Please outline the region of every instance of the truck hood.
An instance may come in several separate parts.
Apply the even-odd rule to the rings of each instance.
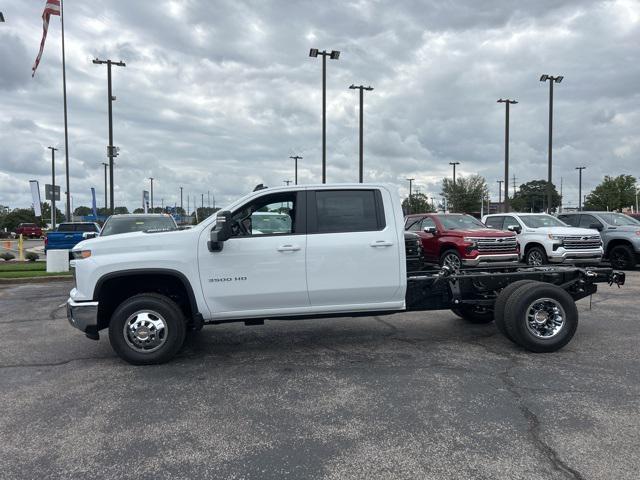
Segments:
[[[599,232],[597,230],[574,227],[546,227],[532,228],[526,227],[524,231],[528,233],[546,234],[561,235],[579,235],[583,236],[592,235],[599,235]]]
[[[479,229],[455,230],[446,230],[442,233],[448,236],[467,237],[465,236],[474,237],[499,238],[511,237],[515,236],[515,233],[511,232],[494,229],[486,228],[477,228]]]
[[[148,233],[144,232],[134,232],[119,234],[103,237],[98,237],[81,241],[74,248],[74,250],[88,249],[97,252],[114,252],[118,251],[127,252],[133,252],[141,250],[157,249],[162,249],[164,245],[177,241],[181,241],[191,235],[197,236],[200,231],[188,230],[160,231]]]

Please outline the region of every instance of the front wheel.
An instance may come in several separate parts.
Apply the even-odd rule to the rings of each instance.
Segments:
[[[450,268],[454,272],[458,272],[461,270],[462,264],[461,258],[459,254],[454,250],[447,250],[441,254],[440,259],[440,266],[446,266]]]
[[[614,268],[621,269],[625,270],[634,268],[636,264],[636,260],[635,255],[633,251],[629,246],[625,245],[617,245],[610,250],[609,256],[611,264]]]
[[[547,264],[548,262],[547,256],[544,248],[538,246],[534,246],[527,250],[527,252],[525,255],[525,263],[532,266],[539,266]]]
[[[563,289],[555,285],[536,282],[522,285],[511,294],[507,300],[504,312],[504,321],[509,337],[516,343],[528,350],[534,352],[552,352],[558,350],[567,344],[572,338],[578,326],[578,310],[572,297]]]
[[[186,324],[183,313],[175,302],[162,295],[151,293],[144,293],[132,297],[124,301],[113,313],[109,326],[109,337],[112,347],[120,357],[129,363],[136,365],[154,364],[167,362],[178,352],[184,342],[186,329]]]

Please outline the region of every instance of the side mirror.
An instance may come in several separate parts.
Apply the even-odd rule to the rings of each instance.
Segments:
[[[436,231],[436,227],[430,226],[426,227],[424,227],[423,231],[426,233],[434,234],[435,236]]]
[[[599,224],[594,224],[596,223],[589,225],[589,229],[594,229],[600,231],[604,230],[603,229],[603,226]]]
[[[210,240],[208,243],[208,249],[212,252],[221,251],[223,247],[223,242],[232,237],[231,224],[231,212],[227,211],[222,211],[217,213],[215,228],[211,231]]]
[[[511,225],[507,227],[507,230],[510,231],[517,233],[515,234],[520,234],[522,230],[520,226],[512,225]]]
[[[99,235],[98,234],[97,232],[83,232],[82,236],[84,240],[85,239],[90,239],[95,238]]]

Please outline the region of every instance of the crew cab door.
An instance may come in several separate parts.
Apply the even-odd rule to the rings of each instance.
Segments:
[[[391,308],[397,308],[404,300],[401,278],[405,273],[404,236],[401,223],[397,224],[390,193],[384,189],[358,188],[334,190],[329,188],[307,191],[307,282],[311,307],[322,307],[323,312],[336,311],[352,311]]]
[[[201,284],[206,301],[213,318],[220,317],[230,318],[237,317],[267,316],[271,313],[284,314],[300,313],[309,306],[305,266],[306,244],[304,212],[304,191],[289,191],[267,194],[255,198],[232,212],[232,226],[233,236],[225,242],[221,251],[209,252],[204,241],[200,242],[199,264]]]

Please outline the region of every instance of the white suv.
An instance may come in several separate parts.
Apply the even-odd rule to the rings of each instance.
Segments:
[[[485,215],[482,220],[488,227],[516,232],[518,241],[520,245],[521,259],[529,265],[541,265],[549,263],[594,264],[600,263],[603,253],[602,243],[598,230],[571,227],[553,216],[541,213],[508,213],[500,214]]]

